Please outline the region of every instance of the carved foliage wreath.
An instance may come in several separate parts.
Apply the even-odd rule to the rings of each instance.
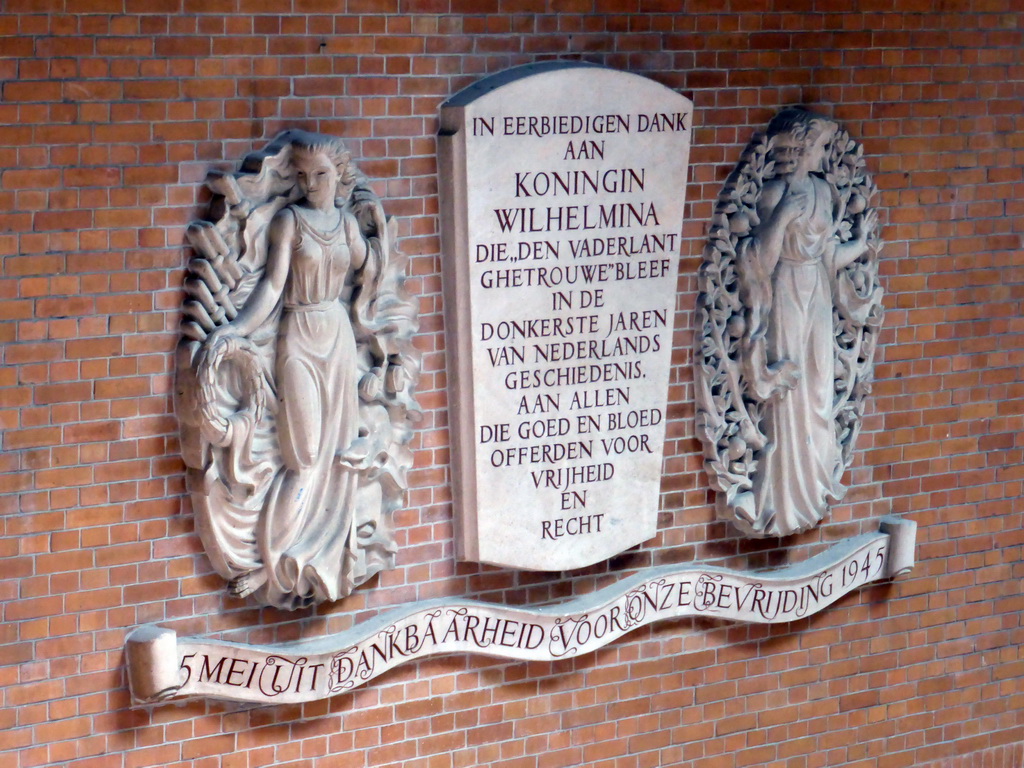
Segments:
[[[762,424],[771,402],[751,391],[743,371],[744,344],[749,342],[748,327],[759,325],[762,337],[767,317],[753,317],[743,294],[747,290],[771,291],[770,283],[752,287],[740,272],[737,253],[760,222],[756,207],[765,183],[774,177],[773,138],[757,133],[743,151],[739,163],[727,179],[717,201],[698,278],[696,371],[697,433],[703,444],[706,470],[717,495],[720,514],[737,522],[744,531],[753,533],[734,512],[741,497],[751,490],[768,439]],[[875,232],[870,232],[866,252],[832,277],[835,374],[832,414],[842,463],[836,468],[837,481],[850,464],[872,378],[872,363],[883,313],[878,272],[878,254],[882,244]],[[840,244],[850,240],[856,222],[869,208],[877,190],[864,164],[863,146],[840,127],[836,132],[823,165],[823,176],[833,191],[833,219],[837,224],[836,238]]]

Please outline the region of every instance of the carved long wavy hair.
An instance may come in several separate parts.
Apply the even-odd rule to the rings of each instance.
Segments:
[[[352,161],[352,155],[340,138],[301,130],[294,130],[289,133],[293,158],[296,154],[317,155],[324,154],[337,169],[339,173],[337,198],[345,198],[358,183],[364,180],[363,176]]]
[[[805,147],[813,142],[823,133],[827,135],[830,142],[839,130],[838,124],[830,119],[812,112],[801,107],[787,107],[774,116],[767,126],[767,136],[772,137],[782,134],[789,133],[796,139],[801,141]],[[823,154],[823,158],[828,156],[828,148]]]

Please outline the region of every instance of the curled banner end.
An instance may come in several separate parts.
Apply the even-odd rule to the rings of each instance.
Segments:
[[[879,527],[881,532],[889,536],[889,550],[886,562],[886,574],[889,579],[911,571],[915,564],[915,552],[917,523],[913,521],[892,515],[881,517]]]
[[[632,631],[659,620],[695,616],[762,624],[778,624],[799,620],[826,609],[850,591],[912,568],[916,525],[892,516],[881,521],[881,531],[849,537],[808,559],[770,570],[738,570],[698,563],[649,567],[597,590],[556,604],[509,606],[456,597],[443,597],[399,606],[340,632],[289,643],[267,644],[240,643],[206,637],[176,637],[174,631],[153,625],[144,626],[127,637],[127,656],[133,700],[136,706],[198,697],[263,704],[294,704],[320,700],[349,691],[402,664],[437,654],[468,653],[503,659],[548,662],[594,652]]]
[[[133,704],[140,705],[158,702],[171,696],[180,688],[176,632],[172,630],[154,625],[146,625],[133,630],[126,639],[126,652],[129,683]]]

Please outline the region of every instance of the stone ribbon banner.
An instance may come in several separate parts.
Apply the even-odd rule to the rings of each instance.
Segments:
[[[338,634],[279,645],[252,645],[195,637],[178,637],[172,629],[149,625],[134,630],[126,640],[126,654],[133,702],[140,705],[196,697],[268,704],[307,702],[347,692],[404,663],[437,654],[469,653],[514,660],[558,660],[593,652],[635,629],[662,619],[701,616],[751,623],[785,623],[813,615],[862,585],[894,577],[913,568],[916,523],[884,516],[878,532],[848,538],[802,563],[771,571],[748,572],[703,565],[675,565],[647,569],[596,592],[562,604],[531,608],[443,598],[402,607]]]

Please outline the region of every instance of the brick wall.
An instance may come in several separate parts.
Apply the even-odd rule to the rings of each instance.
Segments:
[[[1024,15],[1017,0],[863,0],[857,13],[827,11],[841,3],[754,0],[6,0],[0,3],[0,428],[0,761],[5,766],[231,768],[332,766],[753,766],[881,768],[1024,765],[1024,628],[1021,624],[1024,402]],[[459,88],[508,66],[558,56],[596,62],[651,77],[694,98],[695,114],[659,537],[609,563],[569,574],[530,574],[453,561],[435,145],[438,105]],[[290,125],[344,135],[398,223],[420,304],[424,419],[414,440],[416,461],[409,506],[398,514],[399,567],[341,603],[297,615],[258,609],[226,597],[193,532],[170,397],[187,223],[203,211],[202,179],[212,164],[234,159]],[[695,276],[714,197],[752,131],[789,103],[804,103],[833,114],[865,143],[887,213],[882,269],[888,308],[874,395],[849,480],[852,490],[830,523],[779,548],[745,542],[714,518],[694,432],[691,357]],[[750,567],[803,558],[826,542],[870,528],[890,509],[919,522],[918,566],[910,576],[851,595],[823,614],[793,624],[763,628],[682,619],[646,627],[589,657],[553,663],[511,663],[449,655],[402,667],[352,694],[305,706],[241,709],[202,701],[150,710],[129,710],[122,648],[127,631],[146,621],[235,639],[282,640],[337,631],[395,604],[444,594],[520,603],[586,593],[642,565],[712,559]]]

